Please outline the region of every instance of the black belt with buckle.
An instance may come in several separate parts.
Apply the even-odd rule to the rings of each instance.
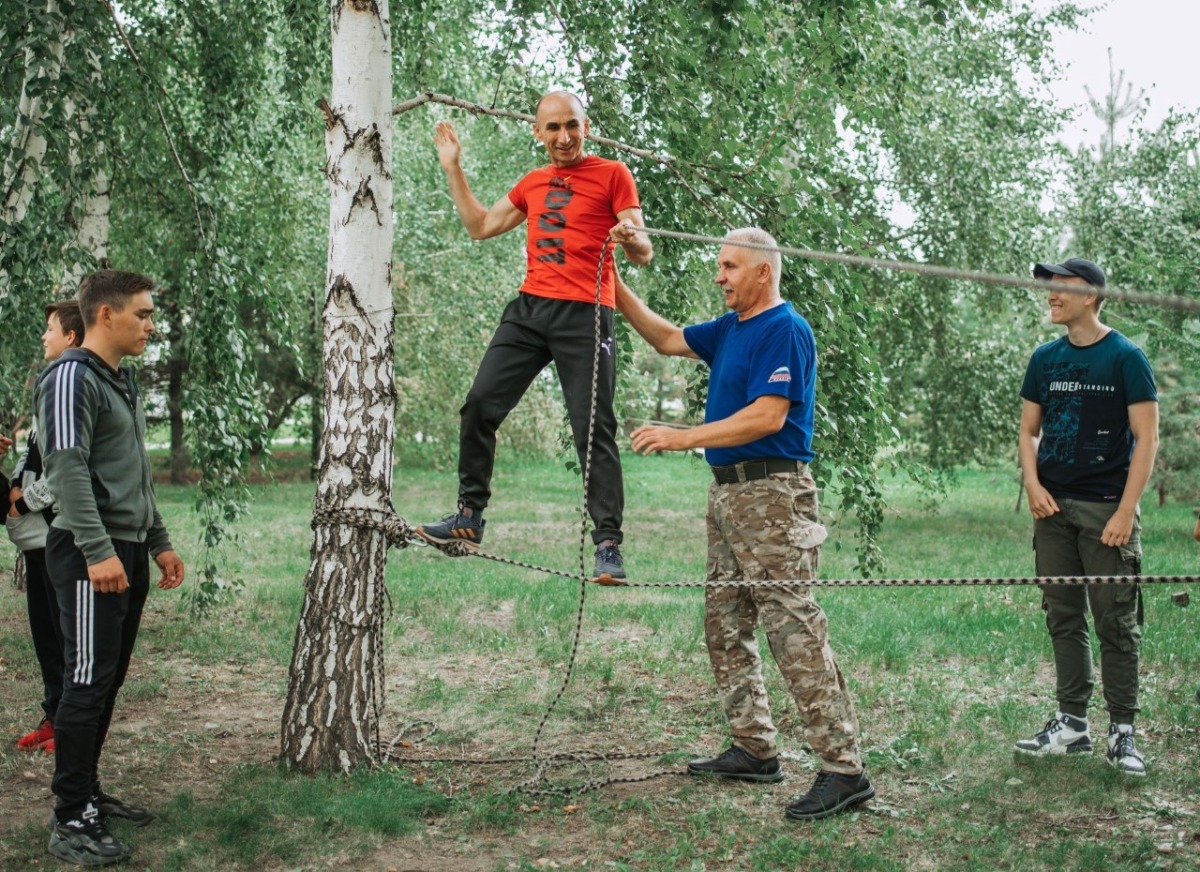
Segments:
[[[711,466],[717,484],[731,484],[746,481],[761,480],[772,474],[801,472],[806,466],[805,462],[789,459],[775,458],[771,459],[747,461],[727,466]]]

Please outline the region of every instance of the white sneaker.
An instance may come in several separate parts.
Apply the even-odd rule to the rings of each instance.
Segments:
[[[1106,757],[1109,763],[1124,773],[1137,776],[1144,776],[1146,772],[1146,765],[1144,759],[1135,747],[1134,738],[1135,732],[1132,724],[1110,724],[1107,740],[1107,746]]]
[[[1060,711],[1056,713],[1055,717],[1048,721],[1042,730],[1029,739],[1021,740],[1015,744],[1015,752],[1038,755],[1089,753],[1093,750],[1086,720],[1065,714]]]

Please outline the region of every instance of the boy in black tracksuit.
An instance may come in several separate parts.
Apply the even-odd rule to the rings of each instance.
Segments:
[[[23,552],[28,616],[32,640],[43,683],[42,718],[38,726],[18,739],[17,749],[54,753],[54,721],[61,696],[64,670],[63,642],[57,597],[46,570],[46,539],[49,527],[54,518],[54,497],[44,477],[44,470],[35,432],[30,430],[27,448],[14,469],[10,495],[10,508],[5,515],[5,528],[10,540]],[[42,339],[46,361],[54,361],[68,348],[79,347],[84,337],[84,329],[78,301],[65,300],[45,306],[46,326]]]
[[[184,565],[174,551],[157,510],[144,443],[145,417],[131,369],[120,367],[122,358],[143,353],[152,328],[152,282],[136,274],[105,270],[84,278],[78,296],[86,329],[83,347],[66,351],[40,376],[35,389],[36,427],[47,479],[60,510],[46,538],[47,567],[60,604],[65,650],[64,690],[55,724],[56,767],[51,789],[58,797],[48,850],[57,857],[83,866],[120,862],[129,851],[106,830],[105,817],[124,817],[141,826],[153,818],[147,810],[127,805],[101,790],[97,766],[117,694],[127,672],[149,586],[149,556],[153,556],[162,571],[159,587],[176,588],[183,580]]]

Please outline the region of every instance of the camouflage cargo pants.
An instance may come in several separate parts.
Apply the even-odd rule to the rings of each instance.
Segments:
[[[735,745],[762,759],[777,755],[776,730],[771,718],[756,635],[760,619],[774,658],[796,702],[805,735],[826,770],[853,774],[862,770],[855,709],[827,638],[827,617],[812,596],[811,588],[766,588],[732,587],[706,591],[705,635],[712,667]],[[710,486],[707,522],[708,546],[707,577],[710,581],[815,578],[826,529],[818,522],[816,485],[806,468],[804,472],[774,474],[762,480]]]

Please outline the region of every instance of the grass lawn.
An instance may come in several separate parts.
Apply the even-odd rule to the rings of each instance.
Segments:
[[[816,594],[829,615],[833,645],[856,700],[876,800],[856,812],[809,825],[785,821],[783,804],[807,789],[819,764],[807,750],[792,703],[767,654],[768,683],[789,779],[776,786],[722,784],[683,776],[682,761],[722,749],[726,732],[702,640],[702,591],[588,587],[574,679],[546,724],[541,751],[656,752],[654,759],[559,765],[547,773],[551,784],[567,786],[610,774],[630,778],[660,768],[677,773],[569,797],[508,792],[536,772],[527,760],[501,764],[404,762],[344,777],[305,778],[282,774],[275,762],[288,665],[309,559],[312,486],[304,481],[255,484],[253,506],[230,562],[247,584],[239,599],[200,621],[179,610],[179,593],[153,590],[130,675],[120,698],[102,766],[107,790],[156,810],[159,820],[145,829],[114,828],[135,850],[129,868],[156,870],[358,870],[1194,869],[1200,862],[1196,756],[1200,643],[1193,611],[1171,603],[1176,586],[1146,586],[1139,746],[1151,766],[1145,779],[1121,776],[1101,756],[1032,762],[1014,759],[1011,743],[1041,727],[1054,710],[1052,665],[1037,590],[1028,587],[826,589]],[[512,567],[413,548],[391,554],[388,572],[392,611],[387,623],[384,737],[400,755],[526,758],[542,715],[561,684],[579,609],[578,584]],[[890,578],[1032,575],[1030,516],[1015,512],[1016,471],[965,472],[956,491],[935,506],[904,482],[893,483],[882,542]],[[0,592],[0,869],[62,869],[45,850],[52,759],[15,751],[15,737],[37,724],[40,691],[20,595],[4,577]],[[626,457],[626,560],[632,578],[650,582],[703,578],[706,468],[687,456]],[[578,479],[559,464],[500,460],[485,545],[492,552],[571,572],[579,566]],[[1191,506],[1142,504],[1146,574],[1195,573],[1200,549],[1192,540]],[[434,519],[452,508],[455,480],[452,471],[397,469],[394,503],[413,524]],[[193,489],[163,486],[159,501],[184,561],[199,556]],[[831,532],[820,571],[826,577],[854,577],[854,522],[825,505]],[[1108,719],[1094,703],[1093,740],[1102,739]],[[12,551],[4,543],[0,566],[11,567]]]

